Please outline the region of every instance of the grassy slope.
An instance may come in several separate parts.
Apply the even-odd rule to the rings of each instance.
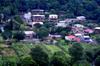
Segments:
[[[25,56],[29,56],[29,53],[32,51],[30,50],[36,46],[35,44],[31,44],[25,43],[27,44],[21,43],[15,43],[10,47],[12,48],[5,48],[4,44],[0,44],[0,49],[7,52],[8,53],[3,54],[5,55],[0,55],[0,60],[1,62],[3,57],[3,60],[15,61],[16,62],[17,61],[19,57]],[[52,45],[40,44],[40,45],[43,49],[44,50],[47,52],[50,57],[56,52],[58,51],[62,51],[65,52],[67,57],[71,57],[70,56],[68,53],[68,48],[71,46],[65,45],[59,45],[61,46]],[[98,46],[94,46],[89,44],[82,44],[83,48],[85,49],[89,49],[97,47]]]

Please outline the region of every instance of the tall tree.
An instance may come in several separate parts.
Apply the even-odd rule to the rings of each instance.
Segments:
[[[25,36],[24,32],[20,31],[16,32],[15,32],[13,36],[13,39],[16,39],[16,41],[19,41],[24,39],[25,37]]]
[[[83,60],[83,53],[84,55],[83,51],[83,47],[78,43],[74,43],[69,49],[69,53],[71,56],[71,60],[72,64],[73,64],[81,60]]]
[[[36,31],[38,38],[43,39],[49,35],[49,32],[47,28],[43,27],[40,28]]]
[[[31,50],[31,55],[33,60],[37,62],[36,63],[39,65],[37,66],[48,66],[49,60],[48,54],[39,46],[37,46]]]
[[[24,56],[19,59],[21,59],[20,62],[21,66],[37,66],[35,61],[33,60],[32,59],[30,56],[25,56],[24,58]]]
[[[54,54],[51,61],[51,66],[69,66],[68,63],[68,59],[65,54],[66,53],[61,52],[58,52],[54,53]]]

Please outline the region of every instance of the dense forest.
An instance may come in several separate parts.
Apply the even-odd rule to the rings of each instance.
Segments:
[[[7,17],[7,15],[9,16],[17,14],[21,12],[26,12],[33,9],[44,9],[44,10],[56,13],[60,13],[64,12],[62,13],[66,14],[66,17],[73,17],[82,15],[87,17],[87,19],[96,20],[96,22],[99,22],[100,20],[100,0],[0,0],[0,12],[6,14]]]

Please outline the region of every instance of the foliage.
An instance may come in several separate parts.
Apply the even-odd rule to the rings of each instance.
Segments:
[[[18,41],[23,40],[25,38],[25,34],[22,32],[19,31],[15,33],[13,37],[15,39]]]
[[[34,28],[40,28],[42,25],[38,23],[37,22],[34,26],[36,27]]]
[[[58,13],[58,14],[62,12],[60,11],[63,11],[66,17],[69,18],[70,18],[82,15],[86,16],[87,18],[93,20],[97,20],[99,22],[100,17],[99,13],[100,15],[100,1],[98,0],[13,0],[15,1],[9,0],[0,0],[0,12],[4,14],[4,16],[5,14],[8,19],[10,15],[11,16],[19,13],[20,12],[26,12],[33,9],[43,9],[51,12],[52,13]]]
[[[78,61],[81,60],[83,60],[83,54],[84,56],[83,48],[80,44],[76,43],[74,43],[69,49],[69,54],[70,54],[72,58],[71,62],[72,60],[72,64],[73,64]]]
[[[1,53],[0,60],[1,61],[0,64],[2,65],[4,62],[6,66],[7,66],[6,64],[14,66],[16,66],[16,64],[24,66],[29,66],[32,62],[32,66],[39,66],[37,65],[33,65],[35,64],[41,63],[41,64],[43,63],[47,65],[45,66],[55,66],[59,61],[59,65],[62,66],[66,65],[67,66],[71,66],[71,63],[73,65],[72,66],[90,66],[91,63],[91,66],[93,61],[95,65],[99,64],[100,48],[100,46],[98,45],[94,47],[94,45],[89,44],[90,46],[83,44],[81,44],[84,49],[84,53],[82,50],[82,52],[87,55],[84,55],[84,59],[78,60],[79,59],[81,58],[79,58],[78,57],[77,61],[74,62],[76,63],[72,63],[72,60],[71,62],[70,58],[73,59],[73,57],[76,57],[76,56],[73,56],[71,53],[69,56],[70,51],[69,53],[68,49],[73,46],[69,45],[63,44],[60,45],[61,47],[54,45],[48,45],[39,43],[41,44],[39,45],[34,44],[30,43],[18,42],[17,43],[13,43],[10,48],[5,48],[6,45],[1,43],[0,44],[0,49],[1,47],[0,51],[4,51],[6,50],[6,51],[5,55],[3,52],[3,54],[0,52]],[[78,53],[74,55],[76,55],[79,53],[81,54],[79,50],[80,44],[79,46],[78,44],[74,46],[75,52]],[[90,60],[92,59],[92,61],[89,61],[87,58],[90,58]],[[78,47],[77,52],[75,48]],[[31,50],[31,49],[33,50],[34,48],[34,52],[32,51]],[[95,57],[95,59],[94,59],[91,58]],[[12,51],[10,50],[8,49],[12,49]],[[79,57],[80,57],[80,55],[78,55]],[[43,61],[40,60],[45,60]],[[38,49],[37,47],[38,45]],[[31,54],[29,53],[31,52]],[[33,56],[32,54],[33,52]],[[10,55],[12,56],[9,56]],[[38,63],[37,62],[38,60]],[[61,64],[63,65],[60,65]]]
[[[2,36],[4,40],[11,39],[12,39],[12,32],[10,31],[4,31],[2,34]]]
[[[16,15],[14,18],[14,20],[20,24],[23,24],[24,23],[20,16]]]
[[[33,60],[32,59],[30,56],[25,56],[21,57],[21,60],[20,61],[22,66],[30,66],[31,65],[36,66],[36,62]]]
[[[98,66],[100,66],[100,56],[98,56],[95,61],[95,65]]]
[[[90,62],[89,64],[86,60],[82,60],[77,62],[72,66],[90,66]]]
[[[43,49],[39,46],[36,47],[31,50],[31,55],[33,60],[35,60],[38,65],[41,66],[48,66],[49,58],[47,53],[43,51]]]
[[[54,66],[67,66],[68,64],[68,62],[66,61],[68,61],[66,56],[65,53],[61,52],[58,52],[54,53],[54,54],[51,61],[51,65]]]
[[[40,28],[40,29],[36,31],[37,36],[42,39],[48,36],[49,34],[49,32],[47,28],[43,27]]]
[[[8,31],[13,29],[13,21],[11,20],[7,22],[4,27],[4,30],[8,30]]]

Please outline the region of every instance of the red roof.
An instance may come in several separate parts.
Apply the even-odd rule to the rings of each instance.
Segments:
[[[83,31],[87,32],[92,33],[93,33],[93,30],[91,29],[87,29]]]
[[[80,38],[77,37],[73,35],[69,35],[68,37],[69,39],[73,39],[75,41],[80,42]]]
[[[76,38],[74,39],[78,42],[80,42],[80,38]]]
[[[71,39],[74,38],[76,37],[73,35],[70,35],[67,37]]]

